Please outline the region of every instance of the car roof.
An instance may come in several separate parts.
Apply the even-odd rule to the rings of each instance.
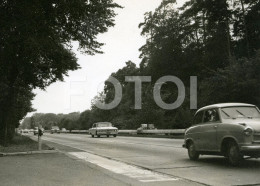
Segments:
[[[230,107],[239,106],[247,106],[254,107],[256,106],[252,104],[240,103],[218,103],[220,104],[215,104],[206,106],[199,109],[196,113],[203,110],[214,108]]]

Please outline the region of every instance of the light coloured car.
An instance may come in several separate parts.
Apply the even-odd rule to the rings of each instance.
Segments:
[[[29,129],[24,129],[23,128],[22,133],[29,133]]]
[[[89,133],[93,138],[94,136],[101,137],[99,136],[104,135],[108,137],[111,136],[109,135],[116,137],[118,133],[118,128],[114,127],[113,127],[112,123],[108,122],[97,122],[99,123],[94,123],[92,127],[92,128],[89,129]]]
[[[228,158],[229,162],[233,165],[238,165],[240,161],[245,156],[256,158],[260,157],[260,112],[256,105],[240,103],[225,103],[221,104],[210,105],[202,108],[197,111],[194,117],[193,125],[185,131],[185,139],[183,147],[187,148],[189,157],[192,160],[197,160],[200,155],[222,155]]]
[[[137,134],[142,134],[144,131],[155,130],[158,128],[155,128],[154,124],[141,124],[141,125],[137,130]]]
[[[60,130],[58,126],[52,126],[51,129],[51,134],[56,133],[60,134]]]

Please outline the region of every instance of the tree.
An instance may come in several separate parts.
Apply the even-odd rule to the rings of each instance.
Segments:
[[[92,125],[91,120],[91,111],[89,110],[85,110],[87,111],[82,112],[79,117],[78,121],[79,123],[80,129],[87,130],[90,128],[91,128]]]
[[[114,86],[107,81],[103,91],[92,100],[92,106],[90,111],[86,111],[81,114],[78,122],[72,123],[73,127],[80,126],[85,129],[89,128],[93,123],[101,121],[110,121],[116,126],[121,129],[135,129],[142,123],[154,123],[157,128],[185,128],[190,126],[195,110],[190,110],[190,103],[188,92],[190,92],[190,76],[198,76],[198,107],[221,102],[241,102],[252,103],[260,107],[259,93],[260,95],[260,85],[259,36],[260,32],[259,21],[260,14],[259,10],[260,4],[259,0],[192,0],[188,1],[180,8],[175,8],[175,0],[165,0],[152,12],[145,13],[143,24],[142,22],[139,26],[142,30],[141,34],[146,37],[146,44],[139,49],[141,53],[140,57],[141,62],[139,68],[129,60],[124,67],[111,75],[121,83],[123,92],[121,103],[116,108],[109,110],[103,110],[96,107],[94,103],[98,101],[105,103],[109,103],[114,99],[115,93]],[[185,100],[181,106],[174,110],[163,110],[156,105],[153,99],[153,87],[158,78],[168,75],[178,76],[184,83],[186,91]],[[142,83],[142,110],[134,110],[134,96],[135,94],[134,83],[125,82],[125,76],[152,76],[152,83]],[[163,85],[161,89],[161,96],[163,101],[167,103],[173,103],[177,96],[176,85],[168,82]]]
[[[242,102],[254,104],[260,107],[260,101],[259,97],[260,93],[260,77],[259,73],[260,69],[260,51],[251,59],[243,58],[236,60],[232,66],[227,67],[223,69],[219,69],[216,74],[202,81],[201,86],[202,91],[201,98],[200,102],[204,104],[200,106],[203,106],[210,104],[224,102]]]
[[[7,144],[6,135],[7,137],[7,128],[10,124],[8,120],[12,117],[15,94],[15,90],[17,86],[31,89],[38,87],[42,89],[54,82],[59,80],[63,80],[63,75],[67,75],[69,70],[75,70],[79,68],[76,57],[72,50],[72,41],[77,41],[81,52],[92,55],[96,53],[101,53],[101,49],[102,43],[97,42],[96,35],[106,32],[109,27],[113,26],[113,18],[115,15],[114,8],[121,7],[110,0],[102,0],[98,1],[94,0],[75,0],[67,1],[59,0],[55,1],[49,0],[30,1],[22,0],[15,1],[1,1],[0,6],[0,15],[2,19],[0,21],[0,80],[5,88],[6,93],[1,96],[2,104],[4,108],[0,110],[2,118],[1,125],[1,135],[4,136],[0,142],[5,145]]]

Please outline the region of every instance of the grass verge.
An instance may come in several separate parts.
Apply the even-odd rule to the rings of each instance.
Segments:
[[[23,136],[18,134],[19,135],[15,135],[13,139],[8,146],[9,147],[4,147],[0,145],[0,153],[9,153],[20,152],[37,151],[38,149],[38,142],[34,141],[28,137],[27,136]],[[42,150],[48,150],[50,149],[47,145],[43,144],[42,145]]]

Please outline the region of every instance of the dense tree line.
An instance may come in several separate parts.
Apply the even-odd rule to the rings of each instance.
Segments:
[[[94,105],[98,101],[109,103],[114,99],[115,90],[112,84],[107,81],[103,91],[92,100],[92,105],[91,109],[81,113],[77,121],[74,121],[74,129],[88,129],[95,121],[110,121],[116,126],[122,129],[135,129],[142,123],[154,123],[157,128],[185,128],[190,126],[193,115],[195,111],[190,109],[189,91],[190,87],[190,76],[198,76],[198,108],[210,104],[225,102],[240,102],[251,103],[260,106],[260,31],[260,0],[192,0],[188,1],[181,7],[177,9],[175,0],[163,0],[159,7],[154,12],[147,12],[144,16],[144,20],[139,26],[142,30],[141,34],[146,38],[146,43],[140,49],[140,58],[141,62],[139,68],[131,61],[126,62],[126,66],[111,75],[117,79],[121,84],[123,88],[123,96],[119,105],[115,108],[111,110],[102,110]],[[176,76],[182,80],[186,88],[186,95],[184,103],[178,109],[168,110],[162,109],[155,104],[153,97],[153,91],[154,83],[161,77],[167,75]],[[142,109],[138,110],[134,109],[135,95],[134,83],[124,81],[126,76],[152,76],[152,82],[142,84]],[[161,96],[164,102],[171,103],[175,101],[177,96],[177,91],[176,87],[172,82],[162,85]]]
[[[76,112],[72,113],[66,114],[61,114],[45,113],[47,114],[39,113],[35,113],[33,116],[25,118],[22,123],[21,128],[25,129],[25,128],[29,129],[31,128],[38,127],[40,124],[44,129],[49,130],[50,130],[52,126],[58,126],[61,128],[65,128],[69,130],[76,129],[82,129],[79,122],[78,121],[80,117],[80,113]]]
[[[44,89],[52,83],[63,79],[63,76],[68,74],[68,70],[75,70],[79,68],[76,57],[72,50],[72,41],[76,41],[81,52],[91,55],[97,53],[101,53],[101,47],[103,44],[98,42],[96,38],[98,34],[106,32],[108,28],[114,25],[114,17],[115,15],[114,8],[121,7],[110,0],[72,0],[68,1],[60,0],[40,0],[36,1],[20,0],[9,1],[5,0],[0,2],[0,97],[0,144],[6,145],[12,137],[14,133],[14,128],[18,126],[21,119],[29,112],[33,111],[31,101],[35,95],[31,92],[35,88],[39,88]]]
[[[175,7],[175,0],[164,0],[154,12],[147,12],[144,17],[144,21],[139,26],[142,30],[141,34],[147,38],[145,45],[140,48],[140,55],[141,61],[139,69],[133,62],[127,62],[125,67],[110,75],[119,80],[123,88],[123,97],[119,106],[111,110],[103,110],[99,109],[93,104],[91,111],[100,121],[110,121],[121,128],[135,129],[142,123],[153,123],[159,128],[185,128],[190,126],[195,110],[190,109],[189,91],[190,87],[190,76],[198,76],[198,107],[223,102],[241,102],[250,103],[260,106],[260,44],[260,0],[191,0],[187,2],[181,7],[177,9]],[[186,97],[184,103],[178,109],[170,110],[163,110],[155,104],[152,93],[154,84],[159,77],[170,75],[176,76],[181,79],[186,87]],[[143,83],[142,90],[142,109],[138,110],[134,109],[134,83],[125,82],[125,76],[152,76],[152,83]],[[162,99],[167,103],[172,103],[176,100],[177,94],[176,85],[169,83],[162,86],[161,93]],[[94,102],[98,100],[108,103],[114,99],[114,88],[111,83],[106,82],[103,92],[93,100]]]

